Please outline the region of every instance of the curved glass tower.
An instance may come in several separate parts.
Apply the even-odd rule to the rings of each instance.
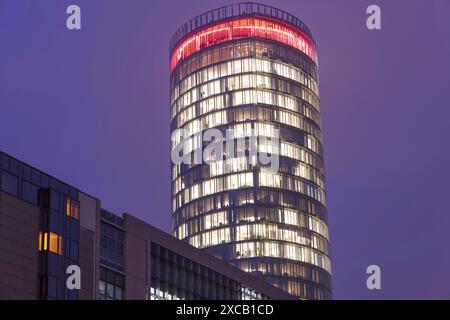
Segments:
[[[303,299],[329,299],[331,295],[331,281],[320,112],[316,47],[309,29],[300,20],[285,12],[265,5],[250,3],[242,3],[221,8],[202,14],[183,25],[174,35],[170,44],[170,70],[172,151],[184,138],[185,154],[204,150],[208,145],[207,141],[195,139],[204,131],[213,128],[223,131],[233,129],[236,137],[251,132],[273,139],[276,132],[279,137],[277,148],[269,149],[263,145],[258,145],[258,152],[265,150],[278,159],[277,171],[269,170],[268,166],[242,156],[207,164],[206,162],[172,163],[172,231],[174,236],[225,260],[247,272],[260,276],[266,281]],[[185,137],[174,132],[184,128]],[[243,148],[250,148],[248,140]]]

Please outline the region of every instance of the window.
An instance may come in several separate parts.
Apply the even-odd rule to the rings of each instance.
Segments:
[[[59,212],[54,210],[50,210],[48,214],[48,231],[53,232],[58,234],[62,234],[63,232],[63,215]]]
[[[53,190],[51,190],[50,193],[50,200],[51,208],[56,210],[59,211],[60,211],[60,194],[57,192]]]
[[[63,237],[55,233],[51,232],[39,232],[38,247],[39,251],[46,251],[54,253],[60,255],[62,255],[63,247]]]
[[[35,185],[24,180],[22,186],[22,198],[26,201],[36,205],[38,204],[38,195],[39,187]]]
[[[66,215],[73,218],[78,220],[79,218],[79,203],[73,200],[72,200],[68,197],[66,197],[66,202],[65,209]]]
[[[104,222],[101,222],[101,231],[100,254],[100,262],[105,265],[112,268],[122,271],[123,269],[123,254],[124,246],[123,231]]]
[[[251,242],[242,242],[234,244],[234,255],[236,259],[258,257],[277,257],[312,264],[321,268],[330,273],[330,260],[326,255],[312,248],[302,245],[292,243],[288,243],[268,241],[253,241]]]
[[[58,296],[59,280],[58,278],[53,276],[49,276],[48,279],[48,296],[52,297],[56,297]]]
[[[18,178],[15,176],[7,172],[3,171],[1,177],[1,189],[6,192],[16,196],[18,195]]]
[[[99,300],[122,300],[124,297],[124,289],[125,281],[123,275],[105,268],[100,268],[99,294]]]

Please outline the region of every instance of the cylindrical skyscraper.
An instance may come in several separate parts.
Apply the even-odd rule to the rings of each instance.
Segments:
[[[269,151],[278,157],[277,170],[270,170],[267,166],[242,157],[211,163],[172,163],[172,229],[173,235],[209,252],[252,274],[303,299],[327,299],[331,297],[331,279],[324,179],[322,138],[319,101],[316,46],[308,27],[294,16],[272,7],[253,3],[242,3],[221,8],[202,14],[183,25],[174,35],[170,44],[171,132],[183,129],[193,136],[212,128],[222,130],[232,129],[237,137],[251,131],[260,136],[273,137],[276,132],[279,137],[278,147]],[[185,143],[190,152],[197,149],[204,150],[208,143],[192,139]],[[180,136],[173,134],[172,149],[180,142]],[[257,151],[270,150],[259,144]]]

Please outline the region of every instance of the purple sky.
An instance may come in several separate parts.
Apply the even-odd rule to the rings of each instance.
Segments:
[[[265,1],[299,17],[310,27],[317,43],[320,63],[320,80],[331,240],[334,296],[339,299],[450,298],[450,207],[448,202],[450,198],[450,149],[448,141],[450,124],[450,0],[389,1],[363,0],[327,1],[307,0]],[[129,212],[169,232],[170,213],[168,45],[171,35],[183,22],[206,10],[225,5],[230,1],[69,0],[0,0],[0,150],[7,152],[101,199],[104,207],[116,213]],[[70,4],[79,4],[82,10],[82,31],[68,31],[65,27],[65,9]],[[382,267],[382,291],[367,291],[365,269],[371,263]],[[369,31],[365,25],[368,4],[380,4],[382,11],[382,31]]]

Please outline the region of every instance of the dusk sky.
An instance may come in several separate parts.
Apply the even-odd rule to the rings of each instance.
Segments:
[[[450,299],[450,148],[448,140],[450,125],[450,0],[379,1],[375,0],[279,0],[261,2],[275,6],[300,18],[309,26],[317,43],[323,124],[334,299],[412,299],[429,298]],[[169,45],[170,37],[182,23],[205,11],[236,2],[225,1],[83,0],[0,0],[0,149],[100,199],[104,208],[116,213],[130,213],[166,231],[170,231]],[[78,4],[82,11],[82,31],[69,31],[66,27],[66,9],[69,4]],[[369,291],[366,287],[366,267],[372,264],[380,265],[382,273],[382,290]],[[381,5],[382,30],[371,31],[366,28],[366,8],[371,4]]]

